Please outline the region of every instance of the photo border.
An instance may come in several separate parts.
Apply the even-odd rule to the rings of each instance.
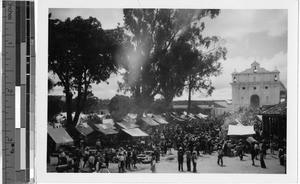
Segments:
[[[39,183],[188,183],[211,182],[234,183],[238,182],[243,183],[253,183],[257,182],[270,183],[286,183],[297,182],[298,177],[297,173],[298,169],[297,164],[298,161],[297,112],[298,93],[297,89],[298,79],[298,67],[297,63],[298,59],[298,4],[296,0],[247,0],[243,1],[239,0],[184,0],[163,0],[159,1],[139,0],[103,0],[99,1],[93,0],[47,0],[49,1],[38,0],[36,8],[36,31],[37,35],[36,40],[36,102],[36,117],[35,140],[36,144],[35,159],[35,181]],[[172,8],[203,9],[207,8],[214,9],[288,9],[288,19],[287,76],[287,174],[219,174],[215,173],[209,174],[192,174],[166,173],[162,174],[156,173],[153,175],[150,173],[146,174],[138,173],[135,174],[131,173],[122,174],[114,173],[105,174],[93,173],[67,173],[47,173],[46,151],[47,149],[47,101],[48,92],[47,88],[48,70],[48,16],[49,8],[97,8]]]

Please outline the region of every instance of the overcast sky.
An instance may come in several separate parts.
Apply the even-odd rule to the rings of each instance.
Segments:
[[[286,87],[287,79],[287,10],[231,10],[227,9],[221,11],[219,16],[214,19],[205,19],[206,28],[203,34],[207,36],[217,35],[226,40],[225,46],[228,51],[226,61],[221,61],[222,65],[222,74],[212,78],[213,86],[216,88],[211,97],[207,98],[220,99],[231,99],[231,74],[235,69],[240,72],[250,67],[251,63],[255,60],[266,70],[272,71],[277,67],[281,73],[280,74],[281,80]],[[101,23],[103,29],[117,28],[118,23],[123,24],[123,17],[121,9],[50,9],[53,18],[57,18],[64,20],[68,17],[73,18],[79,15],[86,19],[90,16],[96,17]],[[118,87],[117,82],[122,80],[122,76],[112,75],[108,80],[109,84],[104,83],[97,85],[92,85],[93,93],[99,98],[103,99],[112,98],[117,92]],[[192,100],[196,100],[203,99],[203,95],[196,92],[193,95]],[[61,88],[57,87],[50,93],[57,94],[62,94]],[[180,97],[178,97],[174,100],[188,100],[186,92]]]

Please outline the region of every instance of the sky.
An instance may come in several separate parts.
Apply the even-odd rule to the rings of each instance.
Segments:
[[[231,99],[231,73],[236,69],[239,73],[250,67],[252,62],[257,61],[261,67],[272,72],[276,66],[280,73],[280,79],[287,88],[287,10],[265,10],[261,9],[253,10],[235,10],[227,9],[221,11],[219,15],[214,19],[204,18],[205,25],[204,36],[212,36],[217,35],[227,41],[224,44],[228,51],[226,60],[221,60],[222,66],[222,74],[216,77],[211,77],[212,83],[215,89],[212,95],[207,97],[197,91],[192,95],[192,100],[209,99]],[[103,29],[109,29],[116,28],[118,23],[123,24],[123,15],[121,9],[63,9],[50,9],[53,18],[64,20],[69,17],[72,18],[79,16],[86,18],[90,16],[96,17],[101,23]],[[93,83],[92,87],[94,95],[102,99],[111,99],[117,92],[118,86],[116,81],[122,81],[122,76],[118,75],[112,75],[108,80],[109,84],[103,83],[97,85]],[[56,94],[62,94],[62,88],[56,87],[49,93]],[[188,100],[188,94],[184,93],[183,95],[173,100]],[[117,94],[123,94],[122,91]]]

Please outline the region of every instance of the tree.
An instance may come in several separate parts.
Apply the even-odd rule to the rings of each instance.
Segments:
[[[197,50],[193,50],[191,44],[189,43],[190,39],[190,31],[186,31],[175,43],[171,45],[169,52],[165,54],[167,55],[161,57],[161,63],[159,63],[160,68],[158,72],[159,83],[161,84],[161,89],[160,94],[164,97],[165,101],[165,107],[167,114],[167,120],[170,116],[171,104],[175,96],[181,96],[184,89],[185,83],[187,79],[189,72],[193,66],[193,62],[197,57]]]
[[[161,81],[166,78],[158,75],[161,74],[163,69],[167,64],[161,64],[168,59],[172,58],[172,54],[168,54],[172,48],[176,49],[177,40],[184,39],[185,31],[190,29],[193,23],[200,21],[201,18],[206,17],[214,18],[219,14],[219,10],[186,10],[182,9],[178,10],[170,9],[123,9],[124,15],[125,29],[129,36],[126,49],[122,52],[125,54],[122,60],[122,66],[126,71],[123,76],[124,82],[119,84],[121,90],[130,91],[135,100],[139,110],[138,117],[140,117],[150,103],[153,102],[154,96],[161,92],[162,85]],[[175,64],[170,61],[170,67]],[[175,66],[174,71],[178,71]]]
[[[114,30],[103,30],[100,23],[96,18],[90,17],[88,19],[84,19],[78,16],[72,20],[69,18],[64,21],[56,19],[51,19],[51,14],[49,17],[49,54],[48,58],[49,70],[56,74],[60,81],[56,84],[63,87],[66,95],[67,123],[67,128],[71,134],[75,135],[75,126],[78,120],[80,114],[84,107],[87,97],[91,90],[91,83],[99,83],[108,79],[111,73],[116,71],[115,56],[118,49],[122,32],[120,29]],[[72,104],[72,99],[75,94],[77,99],[75,105]],[[75,110],[75,115],[72,119],[72,106]]]
[[[115,121],[122,121],[122,118],[127,115],[127,114],[133,110],[133,101],[132,99],[128,97],[123,95],[119,95],[117,94],[111,99],[109,104],[108,107],[109,110],[112,116]]]
[[[97,106],[99,101],[98,97],[94,96],[95,95],[91,92],[89,92],[87,96],[85,104],[82,110],[83,113],[88,114],[93,112]],[[73,101],[73,102],[77,103],[77,96]]]
[[[193,66],[189,72],[186,83],[186,89],[188,92],[188,113],[190,112],[191,106],[191,96],[193,92],[198,91],[206,93],[207,95],[211,95],[214,89],[211,82],[210,77],[219,75],[221,72],[221,63],[217,61],[221,59],[225,60],[227,52],[226,48],[221,46],[221,42],[224,41],[218,37],[214,36],[212,37],[208,37],[202,38],[196,45],[201,48],[198,58],[194,62]]]

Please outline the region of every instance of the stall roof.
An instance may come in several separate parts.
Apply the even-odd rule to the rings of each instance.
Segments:
[[[75,142],[74,141],[67,132],[64,128],[60,127],[61,128],[56,128],[48,127],[48,133],[53,140],[56,144],[65,145],[71,145]]]
[[[91,127],[86,123],[80,122],[82,123],[79,123],[76,127],[76,128],[83,136],[87,136],[89,134],[93,132],[93,128]]]
[[[102,124],[97,124],[97,130],[102,133],[106,135],[110,135],[119,133],[114,129],[114,127],[109,126]]]
[[[140,126],[133,123],[121,122],[118,122],[120,123],[116,123],[124,129],[130,129],[139,127]]]
[[[239,124],[237,125],[229,125],[228,128],[228,136],[232,136],[236,135],[240,136],[245,135],[251,135],[255,134],[254,127],[255,126],[246,126]]]
[[[134,128],[132,129],[122,129],[124,132],[132,136],[133,137],[144,137],[149,135],[138,128]]]
[[[110,124],[114,125],[114,123],[113,119],[103,119],[102,122],[104,124]]]
[[[157,122],[161,124],[167,124],[170,123],[166,121],[162,116],[158,115],[153,115],[153,119]]]
[[[287,102],[285,101],[286,102],[282,102],[276,105],[270,107],[264,110],[261,114],[262,115],[271,115],[286,116],[287,110]]]
[[[145,118],[141,118],[144,122],[151,126],[158,126],[159,124],[150,117],[143,117]]]

